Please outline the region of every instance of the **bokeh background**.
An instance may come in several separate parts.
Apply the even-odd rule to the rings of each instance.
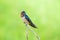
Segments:
[[[0,0],[0,40],[26,40],[26,34],[25,36],[26,28],[26,27],[22,20],[21,21],[20,12],[23,10],[25,10],[27,14],[34,23],[34,25],[35,23],[38,28],[38,29],[31,28],[41,37],[39,38],[42,40],[60,40],[60,0]],[[36,38],[30,30],[29,31],[29,40],[38,40]]]

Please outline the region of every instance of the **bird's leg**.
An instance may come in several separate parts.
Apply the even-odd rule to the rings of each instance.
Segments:
[[[28,40],[28,28],[27,27],[28,25],[26,23],[26,40]]]
[[[31,32],[35,35],[38,40],[40,40],[40,37],[36,34],[37,33],[33,31],[33,29],[27,26],[27,28],[31,30]]]

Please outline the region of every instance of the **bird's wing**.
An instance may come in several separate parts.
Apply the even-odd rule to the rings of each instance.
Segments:
[[[32,22],[28,16],[26,14],[25,17],[29,23],[29,25],[35,28],[37,28]]]

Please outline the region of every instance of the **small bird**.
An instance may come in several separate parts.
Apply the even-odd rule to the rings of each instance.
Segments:
[[[26,13],[27,12],[23,11],[21,13],[21,17],[24,23],[33,27],[33,28],[37,28],[33,23]]]

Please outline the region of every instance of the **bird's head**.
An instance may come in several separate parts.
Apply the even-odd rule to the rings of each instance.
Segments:
[[[25,16],[26,15],[25,11],[22,11],[21,13],[21,17]]]

